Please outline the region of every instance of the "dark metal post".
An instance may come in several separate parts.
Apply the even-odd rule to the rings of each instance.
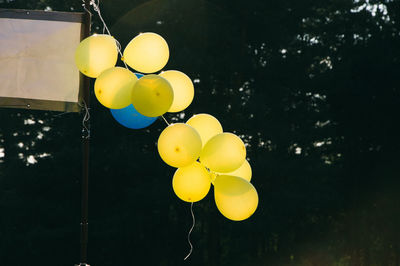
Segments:
[[[89,138],[84,137],[82,145],[83,145],[83,166],[82,181],[82,185],[81,214],[81,265],[87,265],[87,256],[88,234],[88,188],[89,166]]]
[[[87,265],[87,256],[88,234],[88,188],[89,166],[89,138],[84,137],[82,145],[83,145],[83,167],[82,180],[81,211],[81,265]]]
[[[89,154],[90,132],[90,121],[87,121],[87,128],[84,128],[83,131],[87,130],[89,132],[83,132],[82,139],[82,153],[83,157],[82,166],[81,201],[81,253],[80,266],[90,266],[87,263],[88,232],[88,190],[89,168]],[[90,79],[87,77],[83,77],[83,98],[85,106],[85,112],[88,112],[90,104]],[[90,35],[90,25],[91,21],[90,14],[88,11],[90,8],[89,0],[84,0],[84,6],[86,11],[84,15],[84,19],[83,36],[86,37]]]

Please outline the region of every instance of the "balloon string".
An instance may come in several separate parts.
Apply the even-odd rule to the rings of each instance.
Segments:
[[[189,232],[188,233],[187,239],[190,246],[190,250],[188,254],[184,259],[185,260],[191,255],[193,250],[193,246],[190,239],[190,236],[195,226],[195,217],[193,211],[193,204],[194,204],[192,201],[191,206],[191,211],[192,219],[193,223],[191,228]]]
[[[59,117],[64,115],[67,114],[74,113],[72,112],[65,112],[61,113],[58,114],[52,116],[54,117]]]
[[[90,9],[89,11],[86,7],[86,0],[82,0],[82,6],[87,13],[88,13],[91,19],[92,16],[92,12],[91,14]]]
[[[111,34],[101,14],[100,7],[99,9],[100,1],[101,0],[91,0],[90,3],[90,5],[92,5],[94,10],[98,15],[100,19],[103,24],[103,34],[104,32],[104,28],[107,31],[108,35],[112,36],[111,35]]]
[[[89,108],[88,108],[86,103],[83,99],[83,106],[85,110],[85,114],[82,121],[82,125],[83,129],[82,128],[82,133],[85,133],[86,131],[86,136],[82,136],[82,138],[90,139],[90,132],[89,125],[87,124],[90,119],[90,115]]]
[[[169,126],[170,124],[165,118],[163,115],[161,116],[165,123]]]
[[[99,8],[100,3],[100,0],[91,0],[90,3],[90,5],[92,5],[94,10],[98,15],[100,19],[103,24],[103,35],[107,30],[107,34],[112,37],[111,33],[106,24],[101,14],[100,7]],[[127,65],[123,59],[123,55],[121,51],[121,45],[114,37],[114,39],[116,43],[118,52],[121,57],[121,60],[124,64],[126,69],[129,69]],[[90,13],[89,10],[88,12]],[[85,9],[86,11],[86,8]]]

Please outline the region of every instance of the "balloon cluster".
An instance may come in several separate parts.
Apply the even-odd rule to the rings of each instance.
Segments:
[[[101,104],[110,109],[111,114],[119,123],[128,128],[137,129],[147,127],[166,112],[179,112],[187,108],[192,102],[194,95],[194,87],[190,78],[180,71],[170,70],[156,74],[151,74],[161,70],[166,64],[169,58],[169,50],[167,42],[158,34],[148,32],[139,34],[129,42],[122,54],[118,47],[117,42],[112,36],[103,34],[95,34],[83,40],[79,45],[75,54],[75,61],[80,72],[89,77],[96,78],[94,89],[96,97]],[[246,158],[246,149],[242,140],[237,136],[231,133],[224,132],[220,123],[216,118],[208,114],[198,114],[189,119],[186,123],[178,123],[169,125],[161,133],[158,140],[158,151],[163,161],[173,167],[178,168],[173,177],[172,184],[175,194],[182,200],[188,202],[198,202],[208,194],[212,183],[214,187],[214,195],[217,208],[228,219],[238,221],[246,219],[254,213],[258,204],[258,195],[256,190],[250,182],[252,173],[251,168]],[[116,67],[119,51],[126,68]],[[127,65],[140,73],[134,73],[129,70]]]
[[[239,221],[246,219],[254,213],[258,204],[258,195],[256,190],[250,182],[252,173],[250,165],[246,159],[246,149],[242,140],[237,136],[231,133],[224,132],[220,123],[216,118],[208,114],[193,115],[186,123],[179,123],[168,126],[161,134],[158,140],[158,150],[161,157],[168,165],[178,168],[173,177],[173,189],[176,195],[185,202],[196,202],[204,198],[208,193],[212,182],[214,186],[214,197],[218,210],[228,219]]]

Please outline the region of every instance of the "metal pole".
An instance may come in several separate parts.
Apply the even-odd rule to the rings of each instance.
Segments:
[[[90,266],[87,263],[88,232],[88,192],[89,170],[89,153],[90,133],[90,121],[87,121],[87,128],[86,128],[89,132],[83,132],[82,141],[82,153],[83,157],[82,166],[82,173],[81,196],[81,241],[81,253],[80,266]],[[90,8],[89,0],[84,0],[84,6],[86,11],[84,15],[84,20],[83,35],[86,37],[90,35],[90,25],[91,21],[90,14],[88,11]],[[84,77],[83,82],[83,98],[85,106],[86,112],[89,110],[90,102],[90,80],[88,77]]]
[[[89,139],[85,137],[82,144],[83,146],[83,167],[82,180],[82,184],[81,215],[81,265],[87,265],[87,257],[88,235],[88,191],[89,163]]]

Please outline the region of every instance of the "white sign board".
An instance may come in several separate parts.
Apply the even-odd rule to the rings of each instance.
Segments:
[[[82,94],[80,94],[82,78],[74,62],[74,52],[81,40],[82,22],[82,15],[78,13],[32,11],[0,10],[0,106],[9,107],[65,111],[79,111],[79,105]]]

